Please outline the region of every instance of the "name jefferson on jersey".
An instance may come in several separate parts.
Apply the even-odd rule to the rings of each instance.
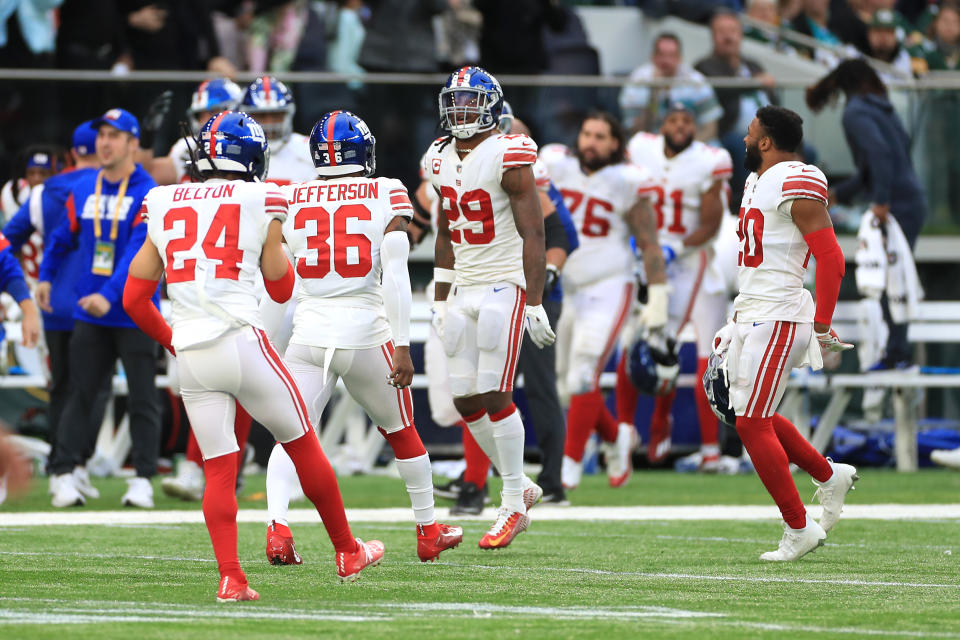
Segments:
[[[455,149],[454,140],[444,144],[445,138],[438,139],[428,148],[421,161],[422,174],[440,195],[440,215],[447,215],[455,259],[456,285],[470,285],[507,282],[526,288],[523,268],[523,242],[517,230],[509,197],[500,184],[503,176],[507,170],[534,164],[537,160],[537,144],[524,134],[497,134],[488,137],[461,159]]]
[[[634,258],[629,242],[631,234],[626,218],[628,212],[640,198],[649,197],[654,185],[649,173],[645,168],[625,163],[612,164],[588,175],[581,169],[579,159],[563,145],[551,144],[544,147],[541,157],[553,182],[561,191],[579,234],[579,248],[569,256],[564,266],[564,282],[578,288],[611,277],[631,278]]]
[[[739,322],[783,320],[797,322],[813,322],[815,308],[810,292],[803,287],[803,279],[809,260],[810,252],[806,242],[791,216],[792,202],[797,199],[812,199],[827,205],[827,179],[817,167],[799,162],[781,162],[768,169],[760,177],[754,171],[746,180],[742,205],[739,213],[738,234],[740,240],[738,282],[740,292],[734,302]]]
[[[686,149],[671,158],[667,158],[664,152],[664,136],[640,132],[627,144],[630,161],[649,170],[654,180],[654,186],[651,195],[652,204],[657,217],[660,241],[680,242],[700,225],[701,196],[708,191],[717,180],[728,180],[732,175],[732,160],[727,150],[714,148],[694,140]],[[699,259],[695,251],[685,257],[694,260]]]
[[[385,314],[382,293],[380,248],[386,228],[396,216],[412,219],[413,208],[404,185],[396,179],[352,177],[333,180],[319,180],[283,187],[290,212],[283,226],[285,240],[293,254],[299,282],[292,343],[317,347],[359,349],[379,346],[391,340],[391,331]]]
[[[262,248],[272,219],[283,221],[287,218],[287,202],[278,187],[269,184],[213,179],[203,183],[160,186],[152,189],[143,200],[141,214],[147,221],[148,235],[160,253],[165,269],[168,296],[172,304],[173,347],[181,350],[213,340],[231,329],[246,325],[262,328],[256,286]]]

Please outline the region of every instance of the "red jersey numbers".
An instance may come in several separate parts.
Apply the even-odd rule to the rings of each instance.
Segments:
[[[560,190],[571,215],[576,216],[576,211],[582,204],[584,205],[583,222],[581,233],[589,237],[603,237],[609,235],[611,224],[608,216],[614,209],[613,205],[606,201],[591,197],[585,199],[585,194],[571,190]]]
[[[297,261],[297,273],[303,278],[321,279],[331,273],[331,226],[333,231],[332,238],[333,255],[332,269],[343,278],[354,278],[367,276],[372,267],[372,243],[366,235],[347,232],[348,221],[352,219],[363,221],[371,220],[371,212],[364,204],[347,204],[339,207],[332,215],[321,207],[306,207],[299,210],[294,219],[295,230],[308,229],[308,222],[315,223],[316,232],[306,237],[307,250],[316,250],[316,261],[310,261],[306,256]]]
[[[456,244],[463,242],[472,245],[480,245],[489,244],[495,237],[494,213],[490,196],[484,189],[469,190],[459,197],[455,189],[447,186],[441,186],[440,191],[442,213],[446,216],[450,226],[451,241]],[[461,215],[470,223],[479,223],[460,229],[452,228]]]
[[[240,265],[243,260],[243,251],[239,247],[240,205],[233,203],[219,206],[202,242],[201,247],[206,258],[216,261],[215,278],[237,280],[240,273]],[[184,259],[182,267],[174,267],[175,252],[191,251],[197,242],[198,234],[198,213],[191,207],[179,207],[170,210],[164,218],[164,231],[170,231],[179,222],[183,223],[183,237],[168,240],[166,247],[166,276],[168,284],[195,280],[196,259]]]
[[[764,225],[764,218],[760,210],[756,208],[745,209],[741,207],[739,214],[737,233],[740,241],[740,250],[738,256],[738,266],[757,268],[763,262],[763,251],[762,240]]]
[[[671,233],[686,234],[687,230],[682,222],[683,206],[683,190],[677,189],[667,194],[660,185],[652,187],[651,191],[655,194],[655,198],[652,203],[657,216],[657,229],[659,230],[663,228],[665,221],[664,207],[667,203],[668,198],[672,203],[672,219],[666,230]]]

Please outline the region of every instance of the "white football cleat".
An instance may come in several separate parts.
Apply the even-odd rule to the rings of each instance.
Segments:
[[[92,485],[89,474],[86,467],[74,467],[73,475],[76,489],[87,498],[96,499],[100,497],[99,491]]]
[[[74,477],[72,473],[68,473],[56,476],[54,480],[55,490],[52,500],[52,506],[59,508],[74,506],[85,506],[85,499],[76,486]]]
[[[765,561],[776,562],[785,562],[794,561],[813,551],[818,547],[823,545],[827,535],[823,528],[807,514],[806,527],[800,530],[795,530],[784,524],[784,532],[777,550],[761,554],[760,559]]]
[[[562,462],[561,476],[562,480],[562,485],[564,489],[569,490],[575,489],[579,484],[581,480],[583,467],[581,461],[577,461],[567,456],[564,456]]]
[[[939,465],[955,469],[960,469],[960,447],[952,450],[933,450],[931,453],[931,460],[935,463]]]
[[[838,522],[847,493],[854,488],[854,482],[859,479],[856,468],[850,465],[830,461],[834,471],[833,476],[827,481],[823,483],[813,482],[818,488],[813,497],[821,503],[823,510],[819,523],[825,532],[829,532]]]
[[[127,480],[128,484],[128,489],[122,498],[122,504],[125,506],[132,506],[142,508],[154,508],[153,493],[153,489],[149,479],[140,477],[135,477]]]
[[[190,460],[184,460],[178,465],[176,477],[165,477],[161,482],[161,489],[166,495],[188,501],[201,501],[205,484],[205,478],[202,468]]]

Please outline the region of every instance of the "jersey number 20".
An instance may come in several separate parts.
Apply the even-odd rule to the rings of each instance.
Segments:
[[[740,208],[737,233],[740,240],[740,250],[738,256],[738,266],[753,267],[759,267],[763,260],[763,251],[762,240],[764,225],[764,219],[760,210],[755,208],[746,209]]]

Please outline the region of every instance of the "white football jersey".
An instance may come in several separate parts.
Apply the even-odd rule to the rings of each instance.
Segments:
[[[654,186],[648,170],[635,165],[623,163],[609,165],[589,175],[581,169],[578,158],[564,145],[551,144],[544,147],[541,154],[550,178],[563,195],[579,235],[579,248],[570,255],[563,268],[564,282],[576,287],[582,286],[617,275],[631,277],[634,258],[629,240],[632,234],[625,216],[641,197],[648,197]]]
[[[309,138],[301,134],[294,132],[287,141],[278,150],[271,144],[271,152],[266,181],[282,186],[315,180],[317,174],[309,149]]]
[[[718,180],[728,180],[732,175],[732,161],[728,152],[721,148],[714,148],[695,140],[683,151],[670,159],[664,154],[664,136],[641,132],[635,135],[627,145],[630,161],[649,170],[654,181],[651,202],[657,217],[657,224],[661,241],[679,243],[700,225],[701,196]],[[699,261],[699,256],[694,252],[689,254],[689,258]]]
[[[305,136],[294,132],[288,141],[275,151],[271,148],[271,153],[266,181],[279,185],[286,185],[315,179],[317,174],[309,150],[309,139]],[[181,136],[171,148],[168,157],[172,160],[177,177],[177,182],[188,182],[187,167],[190,160],[189,149],[185,140]]]
[[[506,282],[525,288],[522,254],[523,242],[516,228],[510,200],[500,183],[504,172],[510,169],[534,164],[537,159],[535,142],[524,134],[495,134],[485,139],[461,160],[455,149],[455,140],[444,144],[444,137],[431,144],[421,161],[423,174],[440,195],[441,215],[447,215],[455,259],[456,285],[470,285]]]
[[[803,286],[804,275],[810,258],[810,252],[805,240],[791,216],[792,201],[796,199],[813,199],[827,205],[827,180],[819,168],[798,161],[778,163],[759,176],[754,171],[746,180],[738,224],[739,247],[738,262],[738,276],[739,294],[734,302],[738,322],[783,320],[797,322],[812,322],[815,309],[811,295]]]
[[[289,214],[283,228],[285,240],[293,254],[298,278],[297,305],[291,342],[315,347],[359,349],[379,346],[391,340],[391,331],[385,314],[381,289],[381,271],[380,248],[386,228],[396,216],[412,218],[413,208],[404,185],[397,179],[351,177],[307,182],[283,187],[288,203]]]
[[[172,304],[173,347],[180,350],[213,340],[231,329],[247,325],[262,329],[256,284],[262,250],[270,222],[274,219],[285,221],[287,214],[287,202],[277,186],[263,183],[211,179],[202,183],[159,186],[152,189],[143,200],[141,214],[147,221],[147,232],[160,254],[164,264],[168,296]]]

